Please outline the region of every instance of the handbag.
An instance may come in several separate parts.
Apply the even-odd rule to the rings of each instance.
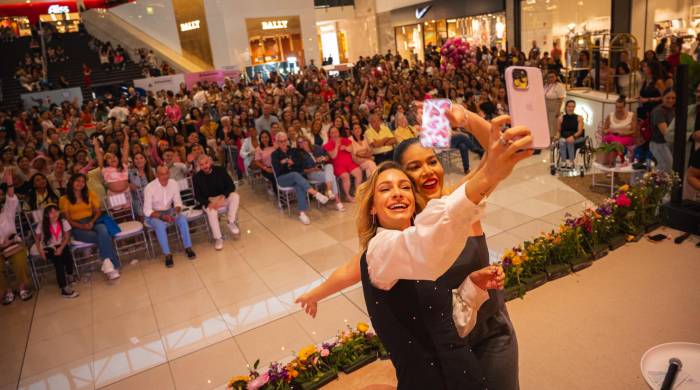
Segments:
[[[95,222],[95,224],[104,224],[110,236],[114,237],[122,231],[118,224],[113,218],[106,214],[102,214]]]

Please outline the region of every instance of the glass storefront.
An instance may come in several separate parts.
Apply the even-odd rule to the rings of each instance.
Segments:
[[[0,19],[0,28],[9,28],[13,31],[16,36],[31,36],[31,26],[28,17],[4,17]]]
[[[318,37],[319,51],[321,54],[322,64],[327,65],[344,63],[348,63],[348,52],[346,35],[344,31],[339,30],[336,22],[319,22],[317,25],[317,33]]]
[[[67,12],[65,13],[55,13],[40,15],[39,18],[42,23],[51,24],[55,29],[59,33],[71,33],[79,31],[80,19],[80,14],[76,12]]]
[[[555,42],[560,50],[566,51],[566,44],[569,39],[579,34],[591,34],[593,41],[610,31],[610,24],[611,0],[524,0],[520,2],[521,12],[521,29],[520,33],[522,49],[527,53],[530,49],[534,40],[542,52],[551,52]],[[568,57],[565,53],[562,59],[565,66]]]
[[[432,20],[421,23],[395,27],[396,52],[410,61],[423,60],[425,49],[429,46],[441,46],[448,38],[461,37],[472,45],[495,47],[503,50],[506,46],[506,22],[505,13],[494,13],[453,19]]]
[[[303,49],[303,42],[301,36],[301,28],[298,16],[287,16],[285,17],[261,18],[246,19],[251,59],[252,65],[257,65],[269,63],[290,62],[304,64]]]

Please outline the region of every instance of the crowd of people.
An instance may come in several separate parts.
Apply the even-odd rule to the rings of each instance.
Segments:
[[[414,63],[391,53],[360,58],[350,72],[333,77],[312,65],[284,78],[273,72],[268,77],[199,84],[174,91],[149,91],[142,97],[132,87],[123,96],[106,95],[81,103],[65,102],[10,112],[0,112],[0,167],[5,173],[3,212],[20,208],[25,211],[42,210],[53,225],[38,234],[46,240],[40,254],[54,258],[66,255],[64,237],[97,245],[104,273],[111,279],[118,278],[121,266],[103,210],[104,197],[125,194],[131,197],[138,219],[155,230],[167,266],[174,266],[166,234],[168,225],[176,225],[181,233],[189,230],[180,191],[185,180],[193,187],[197,205],[208,222],[217,251],[224,247],[220,214],[233,236],[241,233],[236,214],[241,203],[235,188],[240,179],[265,180],[272,196],[294,193],[299,220],[305,224],[312,223],[307,213],[310,197],[322,205],[330,202],[338,212],[345,210],[344,202],[355,202],[357,190],[382,161],[391,160],[399,143],[419,136],[416,102],[428,98],[449,98],[487,121],[509,112],[503,74],[509,64],[540,66],[546,75],[546,97],[552,114],[550,133],[560,139],[568,157],[572,154],[567,144],[584,131],[570,101],[562,113],[566,90],[561,84],[561,50],[555,46],[550,54],[533,46],[528,55],[518,50],[505,51],[486,47],[476,49],[474,61],[462,67],[441,67],[439,53],[433,48],[426,52],[426,61]],[[650,148],[660,167],[667,167],[657,145],[672,119],[669,79],[673,69],[654,56],[640,61],[644,80],[638,112],[631,116],[623,98],[618,109],[605,120],[605,130],[612,136],[629,136],[645,125],[651,129]],[[460,152],[464,174],[471,172],[470,154],[484,155],[484,144],[462,128],[454,128],[450,145]],[[9,215],[0,222],[0,242],[10,242],[16,233],[13,220]],[[66,265],[58,279],[63,295],[75,296],[69,285],[73,269]],[[113,53],[124,49],[112,49],[94,40],[96,50],[106,53],[112,68]],[[26,257],[12,262],[17,276],[27,271]],[[28,298],[29,280],[18,277],[20,297]],[[152,52],[141,52],[144,63],[150,68],[158,65]],[[189,258],[195,257],[189,236],[181,235]],[[8,287],[3,302],[10,303],[15,295]],[[280,197],[278,207],[289,207]],[[10,207],[17,198],[22,206]],[[55,264],[68,264],[66,260],[57,260]]]
[[[111,42],[103,42],[94,37],[89,40],[88,45],[89,49],[97,53],[99,57],[100,64],[105,71],[118,70],[124,70],[126,65],[127,58],[127,54],[125,49],[119,45],[115,47],[112,46]]]
[[[142,69],[142,73],[144,77],[155,77],[175,74],[175,69],[170,66],[166,61],[160,61],[152,50],[148,50],[144,48],[140,48],[136,50],[136,54],[138,57],[138,63]]]

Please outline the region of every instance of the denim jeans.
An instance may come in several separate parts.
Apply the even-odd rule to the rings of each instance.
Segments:
[[[92,230],[86,230],[74,228],[71,232],[75,240],[87,243],[97,244],[100,256],[103,259],[110,259],[115,269],[120,269],[120,263],[115,250],[112,238],[104,224],[95,224]],[[85,218],[77,223],[88,223],[92,218]]]
[[[459,150],[462,162],[463,169],[466,173],[470,168],[469,155],[469,150],[482,156],[483,155],[483,151],[481,147],[469,136],[465,134],[460,134],[458,133],[451,136],[450,144],[451,148]]]
[[[323,183],[332,183],[332,188],[326,190],[331,190],[333,194],[338,195],[338,190],[336,176],[335,178],[333,167],[330,163],[323,166],[323,171],[315,171],[307,174],[307,176],[310,180]]]
[[[290,172],[283,175],[277,177],[277,181],[280,186],[285,187],[293,187],[295,191],[298,204],[299,211],[303,212],[308,209],[307,193],[311,186],[307,180],[298,172]]]
[[[569,160],[573,161],[575,158],[575,147],[574,143],[568,143],[565,138],[560,138],[559,141],[560,160]]]
[[[146,217],[146,224],[154,229],[157,238],[163,254],[167,255],[171,254],[167,233],[167,229],[170,224],[158,218]],[[191,248],[192,246],[187,218],[183,213],[176,215],[174,222],[179,232],[182,239],[183,245],[186,248]],[[165,214],[174,215],[174,209],[171,209],[161,212]]]

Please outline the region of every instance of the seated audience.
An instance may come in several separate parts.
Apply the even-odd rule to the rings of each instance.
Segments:
[[[329,140],[323,147],[328,153],[334,168],[334,174],[341,179],[344,195],[349,202],[354,202],[354,198],[350,192],[350,175],[354,178],[355,189],[359,188],[362,181],[362,172],[359,167],[352,159],[352,142],[347,138],[341,137],[338,128],[332,127],[329,131]]]
[[[49,261],[54,264],[58,285],[61,295],[66,298],[75,298],[79,296],[79,292],[72,289],[71,284],[76,281],[74,274],[74,264],[69,248],[71,237],[71,227],[65,218],[61,217],[57,204],[49,204],[43,209],[42,218],[36,229],[36,246],[39,254],[45,261]]]

